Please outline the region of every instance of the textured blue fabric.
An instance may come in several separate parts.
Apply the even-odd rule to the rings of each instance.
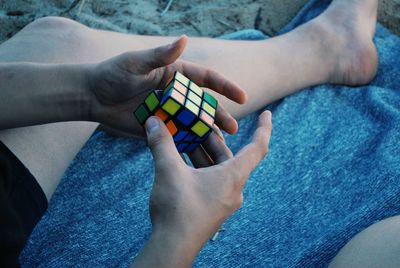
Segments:
[[[226,231],[221,233],[216,241],[208,243],[196,259],[194,267],[325,267],[342,246],[359,231],[377,221],[400,213],[400,55],[400,38],[378,25],[375,41],[379,51],[380,63],[378,75],[371,85],[357,88],[325,85],[306,89],[269,106],[274,115],[274,126],[269,155],[252,174],[244,191],[245,203],[224,225]],[[48,211],[35,229],[20,259],[24,267],[127,267],[144,244],[151,230],[148,213],[148,199],[154,173],[150,152],[143,141],[112,138],[99,131],[90,139],[69,168],[49,205]],[[227,137],[227,141],[235,151],[248,142],[254,129],[257,114],[253,114],[240,121],[240,132],[232,137]],[[325,8],[329,1],[311,1],[284,31],[288,31],[316,15]],[[246,31],[246,38],[251,37],[251,32]],[[259,31],[253,39],[260,39]]]

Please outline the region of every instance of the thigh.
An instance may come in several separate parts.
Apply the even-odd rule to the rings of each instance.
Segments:
[[[379,222],[367,228],[358,234],[343,247],[330,265],[329,268],[344,267],[360,268],[377,267],[394,268],[400,267],[400,216],[395,216]]]
[[[4,130],[0,130],[0,140],[15,154],[34,176],[49,200],[61,177],[72,160],[96,128],[97,124],[89,122],[64,122],[59,123]],[[14,37],[0,45],[0,61],[21,61],[51,63],[78,63],[87,60],[85,56],[90,44],[84,36],[89,29],[77,23],[66,19],[52,18],[45,18],[37,21],[29,25]]]
[[[84,63],[96,63],[127,51],[147,48],[156,46],[162,43],[166,43],[174,38],[168,37],[145,37],[95,30],[68,19],[56,17],[47,17],[35,21],[28,25],[13,37],[0,45],[0,61],[7,62],[23,61],[28,62],[75,64]],[[63,174],[73,159],[99,124],[91,122],[63,122],[59,123],[4,130],[0,130],[0,140],[15,154],[34,176],[49,199],[57,186]]]

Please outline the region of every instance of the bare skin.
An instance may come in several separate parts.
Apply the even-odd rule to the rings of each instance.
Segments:
[[[377,52],[372,40],[375,29],[377,6],[377,0],[335,0],[322,15],[287,34],[264,41],[226,41],[203,38],[190,38],[182,59],[210,66],[230,80],[234,80],[247,91],[248,102],[242,106],[236,104],[219,95],[219,100],[235,118],[239,118],[257,110],[272,102],[309,86],[325,83],[345,84],[353,86],[365,84],[373,80],[377,67]],[[135,36],[90,29],[74,22],[56,18],[46,18],[32,23],[11,39],[0,46],[0,62],[21,61],[48,63],[96,63],[124,52],[158,46],[172,41],[172,37]],[[6,130],[0,131],[0,139],[11,149],[36,177],[40,185],[51,195],[69,164],[97,126],[97,123],[77,122],[70,122]],[[376,248],[391,250],[383,241],[377,241]],[[346,246],[337,258],[344,258],[353,254],[346,254]],[[385,259],[378,259],[381,266],[385,266]],[[360,259],[367,253],[360,252]],[[385,228],[378,229],[379,232],[385,232]]]
[[[272,127],[270,111],[265,111],[260,115],[252,141],[234,156],[224,142],[213,133],[204,145],[215,161],[215,165],[203,168],[194,169],[186,165],[176,150],[172,139],[163,123],[155,117],[150,118],[146,123],[146,130],[149,144],[155,163],[156,178],[154,182],[150,200],[150,212],[153,229],[151,237],[135,261],[132,267],[190,267],[196,255],[213,234],[218,230],[227,217],[240,207],[243,201],[242,190],[251,172],[264,157],[267,152]]]
[[[226,79],[211,69],[193,63],[176,60],[184,49],[188,37],[184,36],[170,44],[152,49],[124,53],[103,62],[95,64],[44,64],[20,62],[0,64],[0,129],[54,122],[87,120],[91,119],[140,136],[142,128],[139,123],[132,120],[132,110],[143,100],[140,96],[145,95],[155,87],[165,84],[165,80],[177,71],[189,76],[198,85],[210,88],[239,103],[246,102],[246,93],[233,82]],[[140,267],[188,267],[202,246],[216,229],[242,202],[242,188],[250,173],[266,154],[271,130],[271,112],[264,112],[261,116],[253,141],[234,157],[221,136],[213,132],[202,145],[201,152],[211,160],[200,168],[191,168],[183,161],[176,148],[172,138],[163,122],[158,117],[151,117],[146,123],[146,131],[149,145],[153,153],[156,166],[156,177],[151,202],[151,209],[153,224],[152,238],[137,259],[136,264]],[[220,106],[216,110],[215,125],[233,134],[237,128],[237,121]],[[200,166],[196,157],[190,156],[192,161],[196,166]],[[166,252],[165,245],[170,251]]]
[[[376,19],[376,0],[361,1],[357,0],[350,1],[344,9],[344,0],[336,0],[321,16],[287,34],[269,40],[256,42],[242,41],[225,41],[206,38],[191,38],[183,55],[183,59],[209,66],[231,80],[235,81],[247,91],[248,99],[247,105],[239,106],[219,96],[221,102],[234,117],[239,118],[257,110],[274,101],[291,94],[305,87],[328,82],[353,85],[367,83],[372,79],[376,71],[377,60],[376,51],[372,41],[372,36]],[[91,63],[98,62],[127,51],[155,47],[172,41],[172,37],[135,36],[89,29],[75,22],[56,18],[47,18],[35,22],[29,25],[14,37],[0,46],[0,61],[25,61],[47,63]],[[63,123],[57,124],[1,131],[0,139],[19,157],[51,195],[69,164],[96,127],[97,123]],[[59,144],[59,139],[69,142]],[[46,164],[50,161],[54,164],[50,167]],[[235,56],[239,50],[240,56]],[[42,157],[33,157],[38,154]]]
[[[399,267],[400,263],[400,216],[395,216],[379,222],[367,228],[358,234],[343,247],[331,263],[329,267],[332,268],[344,267],[361,268],[377,267],[394,268]]]

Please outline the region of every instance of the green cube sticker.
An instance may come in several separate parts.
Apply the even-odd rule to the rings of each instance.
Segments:
[[[192,91],[198,95],[198,96],[202,97],[203,95],[203,91],[200,87],[195,84],[196,83],[191,82],[189,87],[191,90]]]
[[[178,72],[176,72],[175,77],[175,79],[179,81],[181,83],[186,86],[190,86],[189,85],[190,80],[182,74]]]
[[[166,112],[173,116],[179,110],[181,106],[175,101],[170,98],[164,103],[164,105],[162,107]]]
[[[142,103],[136,110],[134,113],[136,117],[140,124],[144,124],[149,116],[150,116],[150,114],[146,108]]]
[[[198,121],[191,129],[194,133],[200,137],[203,137],[210,129],[206,124],[201,121]]]
[[[150,111],[154,111],[158,106],[159,105],[159,101],[157,97],[153,91],[145,100],[145,102]]]
[[[217,103],[218,103],[216,99],[212,96],[206,92],[204,92],[204,100],[206,100],[212,107],[216,109],[217,107]]]

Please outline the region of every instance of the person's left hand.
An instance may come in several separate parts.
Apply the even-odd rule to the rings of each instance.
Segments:
[[[245,92],[237,85],[211,69],[186,61],[176,61],[183,52],[187,42],[187,37],[183,36],[171,44],[147,50],[128,52],[89,67],[88,79],[90,98],[89,120],[98,122],[124,133],[144,137],[144,131],[133,115],[134,110],[140,105],[149,92],[154,89],[162,89],[170,77],[178,70],[198,85],[215,91],[238,103],[244,103],[247,97]],[[216,115],[216,125],[230,134],[236,133],[238,127],[235,119],[219,104]]]

